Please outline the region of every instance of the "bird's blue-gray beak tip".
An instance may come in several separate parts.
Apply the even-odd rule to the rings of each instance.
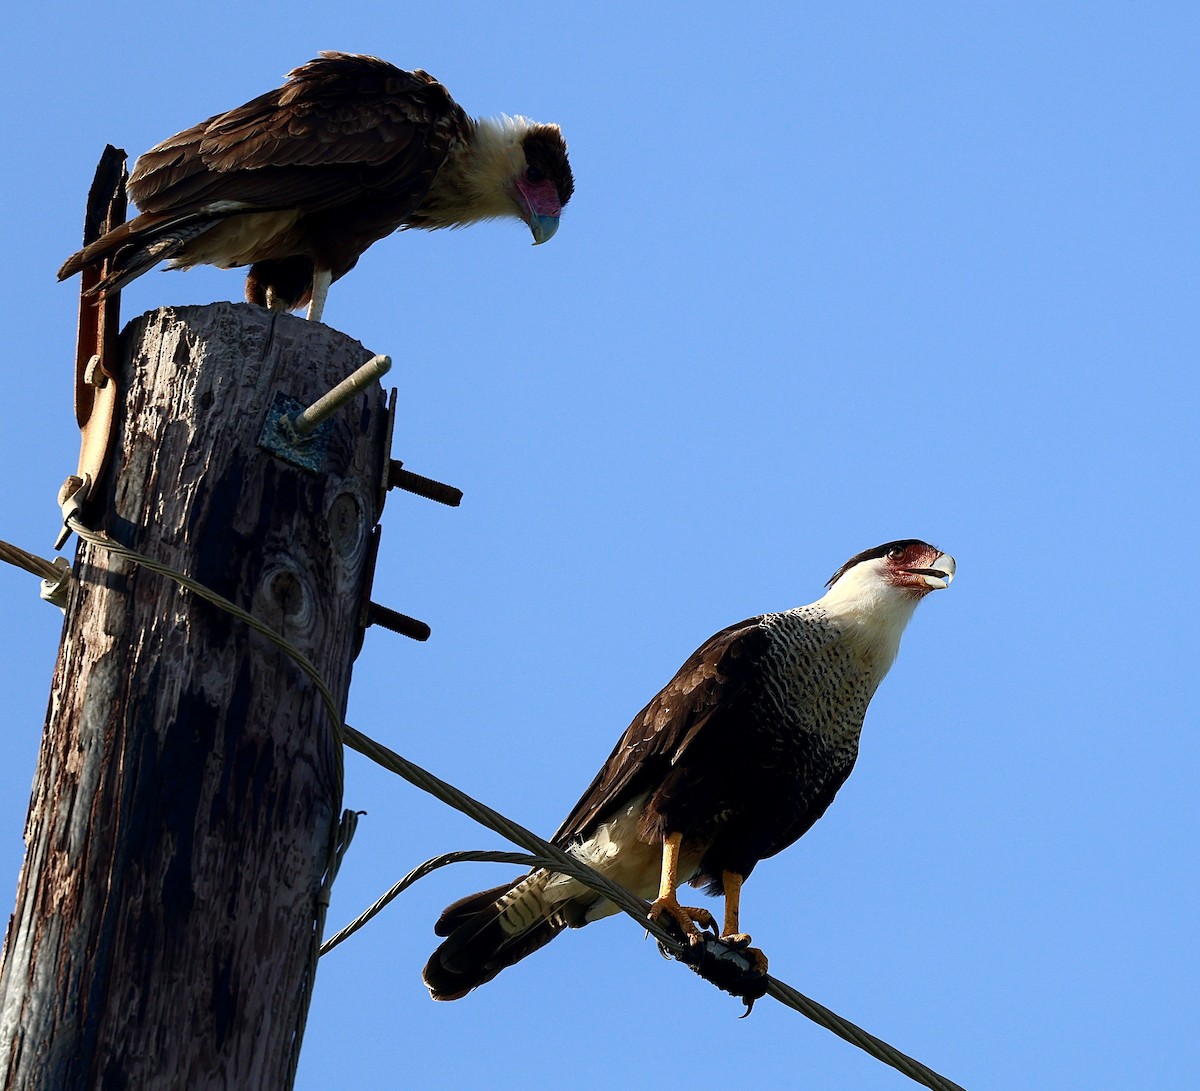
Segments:
[[[540,215],[534,214],[530,216],[529,225],[534,238],[534,245],[542,244],[552,238],[558,230],[560,217],[556,215]]]

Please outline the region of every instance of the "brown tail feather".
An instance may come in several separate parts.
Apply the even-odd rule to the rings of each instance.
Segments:
[[[149,213],[140,215],[108,232],[68,258],[59,269],[57,276],[59,280],[64,280],[88,266],[96,263],[126,245],[140,245],[155,235],[156,229],[166,225],[172,218],[166,215]]]
[[[435,1000],[454,1000],[494,978],[497,974],[545,945],[565,928],[582,924],[586,906],[596,899],[589,894],[577,903],[573,900],[547,906],[538,895],[535,874],[461,899],[444,910],[435,927],[435,933],[447,937],[432,954],[423,970],[423,979]],[[531,896],[515,902],[524,908],[513,913],[514,900],[504,897],[531,878],[536,882]],[[514,930],[514,922],[520,920],[523,911],[529,917]]]
[[[445,1001],[459,999],[475,988],[491,980],[504,969],[514,964],[548,943],[568,925],[559,918],[543,920],[516,938],[505,935],[501,930],[497,913],[473,934],[466,946],[448,955],[443,952],[454,940],[454,935],[435,950],[424,968],[422,976],[434,1000]],[[464,928],[474,928],[468,923]]]
[[[109,274],[92,290],[92,295],[119,289],[161,261],[173,257],[189,242],[211,228],[219,220],[210,216],[145,213],[114,229],[67,259],[58,271],[57,277],[61,281],[106,258],[112,258]]]
[[[449,936],[470,918],[475,916],[489,907],[521,881],[526,876],[521,876],[511,882],[461,898],[444,909],[434,927],[435,934],[444,937]]]

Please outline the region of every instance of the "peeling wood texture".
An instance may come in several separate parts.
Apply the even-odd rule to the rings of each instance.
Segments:
[[[27,852],[0,970],[0,1071],[7,1087],[30,1091],[285,1088],[306,1015],[303,985],[315,943],[315,899],[341,806],[340,758],[320,696],[294,663],[259,634],[165,578],[81,544],[27,821]],[[217,304],[149,313],[122,334],[120,417],[113,461],[88,522],[109,535],[202,581],[283,633],[318,666],[344,710],[386,457],[387,412],[382,389],[369,390],[334,416],[324,472],[314,476],[258,448],[259,430],[276,390],[309,404],[372,354],[330,328],[245,305]]]

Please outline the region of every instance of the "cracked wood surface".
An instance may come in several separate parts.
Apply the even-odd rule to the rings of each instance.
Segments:
[[[0,1070],[9,1089],[279,1088],[289,1086],[289,1057],[305,1020],[302,988],[315,942],[314,903],[341,805],[340,760],[321,699],[293,662],[257,633],[166,579],[85,544],[80,546],[27,821],[27,850],[0,970]],[[381,388],[363,394],[333,418],[324,472],[317,476],[278,460],[256,446],[259,430],[276,390],[310,403],[372,355],[361,345],[326,327],[243,304],[151,311],[122,333],[122,404],[112,466],[85,521],[120,541],[197,578],[280,631],[317,665],[344,710],[386,458],[387,411]]]

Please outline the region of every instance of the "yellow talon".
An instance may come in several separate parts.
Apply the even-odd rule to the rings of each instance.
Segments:
[[[656,921],[665,914],[670,916],[677,924],[690,943],[695,944],[702,942],[703,937],[697,926],[715,930],[715,918],[708,910],[700,907],[681,906],[674,894],[660,896],[652,903],[648,912],[650,919]]]

